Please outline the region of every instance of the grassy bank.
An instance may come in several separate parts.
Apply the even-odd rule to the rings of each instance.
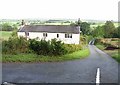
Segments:
[[[109,55],[113,58],[120,63],[120,50],[119,52],[120,49],[107,50],[105,49],[109,46],[106,46],[99,42],[99,43],[96,44],[96,47],[100,49]],[[113,44],[118,45],[114,43],[119,41],[112,41],[111,45],[112,44]],[[114,46],[115,45],[113,45],[113,46]]]
[[[68,54],[60,56],[44,56],[33,54],[24,54],[10,55],[2,55],[2,62],[27,62],[25,63],[30,62],[51,62],[64,61],[78,59],[87,58],[85,57],[89,56],[90,53],[88,48],[86,49],[77,51],[70,54]]]
[[[102,50],[106,49],[105,48],[105,46],[101,44],[97,44],[96,47]]]
[[[120,63],[120,52],[119,54],[118,50],[111,50],[113,51],[109,50],[104,50],[104,52],[105,52],[111,56]]]

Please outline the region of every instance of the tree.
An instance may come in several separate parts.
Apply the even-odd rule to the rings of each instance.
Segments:
[[[13,30],[17,30],[18,29],[18,25],[17,24],[13,24],[12,26]]]
[[[118,35],[118,38],[120,38],[120,25],[117,29],[118,33],[117,31]]]
[[[103,28],[104,30],[103,26],[98,26],[92,31],[91,35],[92,33],[93,37],[103,37],[104,36],[104,32]]]
[[[83,35],[87,34],[85,35],[88,35],[90,32],[90,24],[86,22],[81,22],[80,27],[81,32],[82,30]]]
[[[113,36],[113,38],[120,38],[120,26],[118,26],[118,27],[114,29]]]
[[[2,23],[2,30],[5,31],[12,31],[13,30],[12,26],[8,23],[4,23],[3,25]]]
[[[106,21],[105,25],[104,26],[104,33],[105,33],[104,37],[107,38],[112,38],[113,36],[113,32],[114,34],[115,27],[112,21]]]

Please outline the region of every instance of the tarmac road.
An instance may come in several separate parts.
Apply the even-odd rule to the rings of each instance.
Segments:
[[[96,81],[97,68],[101,69],[100,70],[100,74],[99,79],[100,77],[100,83],[118,83],[118,63],[113,59],[105,53],[97,48],[93,45],[89,45],[90,52],[91,52],[90,56],[86,58],[81,60],[77,60],[62,62],[54,62],[36,63],[3,63],[2,72],[2,78],[3,78],[2,82],[6,82],[23,83],[95,83]]]

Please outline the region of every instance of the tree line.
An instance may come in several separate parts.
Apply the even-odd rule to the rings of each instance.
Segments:
[[[4,24],[0,24],[0,31],[10,31],[17,30],[18,26],[18,24],[14,24],[6,23],[2,23]]]
[[[104,25],[100,26],[98,26],[94,29],[91,29],[90,26],[91,24],[87,22],[83,22],[79,20],[76,22],[71,24],[71,25],[75,25],[80,26],[80,30],[82,35],[84,35],[91,36],[97,38],[97,37],[101,38],[99,37],[106,38],[119,38],[120,36],[119,37],[120,26],[116,27],[115,26],[113,22],[111,21],[106,21]]]
[[[116,27],[115,26],[113,22],[111,21],[106,21],[106,23],[105,24],[101,26],[97,26],[91,33],[93,37],[97,37],[108,38],[119,38],[119,33],[118,33],[120,29],[120,26]]]

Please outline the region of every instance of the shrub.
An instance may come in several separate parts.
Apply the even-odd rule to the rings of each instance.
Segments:
[[[2,53],[5,54],[13,54],[24,53],[33,52],[39,55],[48,55],[52,56],[63,55],[65,54],[74,52],[82,49],[82,45],[80,44],[76,45],[72,44],[73,45],[69,44],[65,44],[60,41],[59,41],[55,39],[50,40],[52,41],[41,40],[39,41],[35,39],[27,40],[26,38],[20,37],[21,38],[15,37],[11,37],[13,38],[9,38],[8,41],[3,41],[2,44]]]
[[[18,38],[9,38],[8,41],[2,41],[2,53],[5,54],[14,54],[21,53],[25,53],[29,51],[28,47],[28,43],[26,39],[22,37]]]
[[[64,45],[65,44],[60,41],[55,40],[57,39],[53,39],[50,41],[44,41],[46,40],[37,41],[34,39],[35,40],[30,40],[29,48],[35,52],[36,54],[41,55],[62,55],[66,53],[67,52],[64,46]]]
[[[88,42],[87,38],[89,37],[81,35],[80,38],[80,44],[82,44],[83,45],[88,43]]]
[[[60,42],[62,41],[57,41],[56,39],[52,39],[51,42],[51,53],[50,54],[54,53],[52,54],[57,55],[62,55],[67,53],[67,51],[65,47],[64,48],[64,43]]]
[[[67,51],[67,53],[70,53],[80,50],[84,49],[83,48],[81,44],[76,45],[74,44],[64,44],[65,47]]]
[[[36,54],[41,55],[45,55],[49,54],[50,50],[50,42],[48,40],[48,42],[44,40],[38,41],[37,42],[34,38],[33,40],[30,40],[29,47],[29,48],[35,52]]]

